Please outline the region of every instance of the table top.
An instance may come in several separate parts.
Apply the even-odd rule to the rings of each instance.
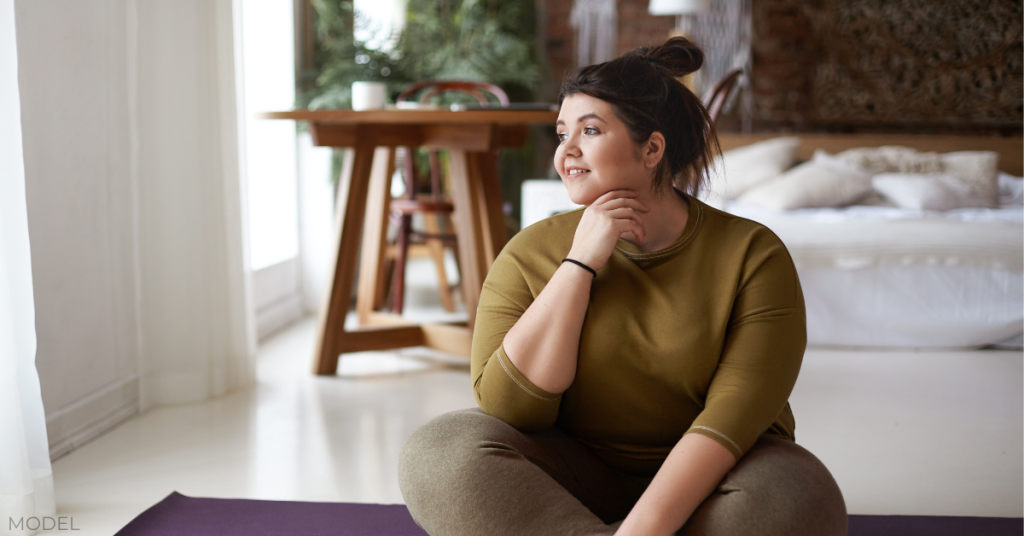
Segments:
[[[554,124],[557,120],[558,112],[543,110],[467,110],[461,111],[439,110],[399,110],[372,110],[364,111],[342,110],[298,110],[256,113],[258,119],[279,119],[338,124],[504,124],[508,125],[525,124]]]

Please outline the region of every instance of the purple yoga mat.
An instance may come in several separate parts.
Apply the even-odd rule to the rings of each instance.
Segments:
[[[115,536],[321,536],[425,536],[425,532],[417,526],[404,505],[294,502],[229,499],[191,498],[174,492],[162,501],[141,514]],[[1024,534],[1024,519],[1016,518],[953,517],[939,516],[874,516],[850,515],[848,536],[1019,536]]]
[[[849,536],[1021,536],[1024,532],[1024,519],[1018,518],[970,517],[935,516],[889,516],[849,515]]]
[[[174,492],[166,498],[141,514],[118,532],[116,536],[313,536],[425,536],[426,532],[417,526],[404,505],[394,505],[273,501],[232,499],[192,498]]]

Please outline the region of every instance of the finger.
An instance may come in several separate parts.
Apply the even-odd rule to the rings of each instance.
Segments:
[[[621,225],[623,224],[635,226],[639,231],[638,236],[646,236],[646,228],[644,222],[639,218],[637,214],[629,209],[620,209],[611,212],[618,212],[618,214],[609,213],[614,219],[617,224]]]
[[[630,219],[639,223],[638,224],[643,226],[645,224],[636,209],[629,207],[621,207],[605,211],[605,214],[614,219]]]
[[[631,220],[620,220],[619,233],[620,236],[626,233],[631,233],[639,242],[643,242],[646,238],[646,233],[642,226]]]

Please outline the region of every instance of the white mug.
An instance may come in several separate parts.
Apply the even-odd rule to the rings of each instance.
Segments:
[[[375,82],[358,81],[352,83],[352,109],[357,111],[368,110],[383,109],[385,104],[386,88],[386,84],[379,82]]]

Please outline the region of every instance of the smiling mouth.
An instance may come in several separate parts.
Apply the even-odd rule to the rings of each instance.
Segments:
[[[589,173],[589,170],[581,169],[572,169],[568,171],[567,176],[571,178],[576,177],[577,177],[584,174]]]

